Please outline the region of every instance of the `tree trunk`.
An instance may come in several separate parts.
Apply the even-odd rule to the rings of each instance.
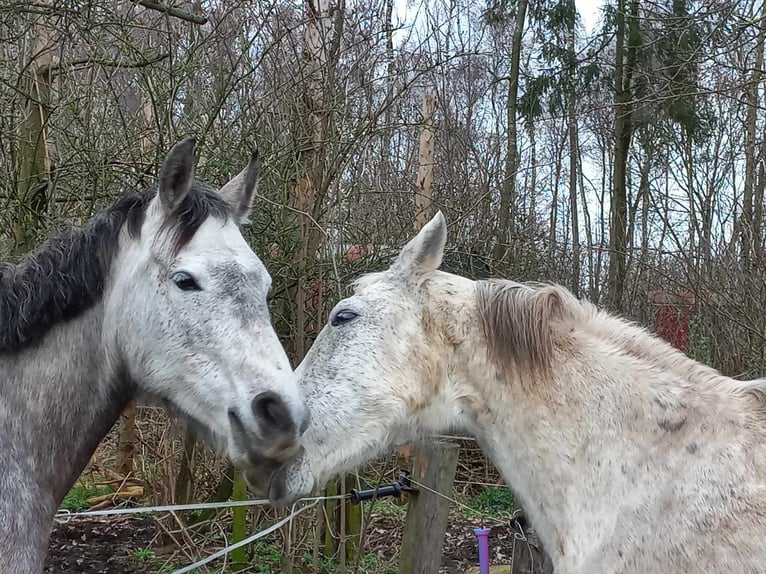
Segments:
[[[648,228],[649,220],[649,173],[651,165],[651,150],[647,148],[646,152],[645,163],[642,167],[641,174],[641,180],[639,186],[639,193],[641,197],[641,239],[640,272],[646,271],[648,266],[649,258],[649,232]]]
[[[391,184],[390,177],[392,170],[390,155],[393,131],[392,121],[393,117],[393,97],[395,84],[394,65],[393,20],[393,10],[394,0],[386,0],[384,28],[386,39],[386,98],[384,103],[385,109],[383,115],[383,124],[381,143],[381,189],[386,189]]]
[[[151,156],[156,134],[152,98],[147,90],[142,90],[134,70],[129,69],[119,72],[126,86],[119,100],[127,119],[139,118],[138,122],[140,131],[139,146],[139,154],[136,158],[136,165],[151,163]],[[132,472],[135,452],[136,417],[136,402],[131,400],[120,418],[116,470],[125,476]],[[131,36],[136,45],[145,48],[150,46],[158,33],[146,25],[148,20],[140,13],[134,16],[140,24],[131,29]],[[118,13],[124,18],[129,18],[135,5],[130,0],[118,2]],[[119,54],[119,46],[114,46],[116,60]]]
[[[630,292],[630,300],[624,301],[631,309],[634,302],[640,279],[645,268],[645,257],[648,246],[648,236],[646,228],[648,221],[648,214],[646,210],[649,187],[649,176],[653,151],[650,138],[648,136],[643,143],[643,157],[640,165],[638,191],[630,207],[630,220],[628,224],[629,230],[627,234],[630,245],[627,269],[632,269],[635,265],[636,224],[636,214],[641,212],[642,218],[641,247],[638,257],[638,263],[632,283],[633,287]]]
[[[325,193],[329,186],[326,174],[327,142],[331,140],[330,134],[333,121],[334,71],[338,56],[336,42],[342,32],[343,13],[344,7],[342,0],[334,9],[334,19],[330,0],[306,0],[307,16],[304,38],[304,64],[306,68],[303,90],[304,105],[300,141],[296,142],[296,149],[301,150],[298,159],[300,174],[293,188],[292,203],[297,216],[298,244],[295,260],[296,268],[303,271],[298,278],[294,296],[296,317],[293,341],[294,347],[294,360],[299,363],[304,357],[309,345],[306,334],[312,330],[308,325],[312,308],[312,285],[317,277],[313,276],[316,268],[317,254],[323,231],[316,226],[321,216]]]
[[[572,292],[576,297],[580,297],[581,287],[581,259],[579,232],[579,215],[577,202],[578,196],[577,182],[579,152],[578,129],[575,101],[575,94],[570,93],[568,105],[569,157],[569,190],[573,264],[572,269]],[[570,51],[574,55],[575,43],[575,31],[574,26],[570,38]]]
[[[701,213],[702,235],[700,239],[700,249],[702,256],[702,274],[706,282],[710,279],[713,268],[713,229],[714,217],[716,214],[717,193],[718,187],[715,182],[722,169],[721,165],[724,161],[721,149],[722,140],[719,136],[715,141],[714,151],[712,157],[715,158],[708,177],[704,194]],[[736,216],[732,219],[736,222]],[[732,235],[737,235],[735,231]]]
[[[116,471],[122,475],[127,476],[133,472],[133,467],[135,451],[135,431],[136,401],[131,401],[122,414],[120,418],[118,442],[116,461]]]
[[[22,116],[19,126],[19,171],[17,205],[17,214],[13,230],[15,255],[26,253],[34,245],[37,235],[45,223],[49,199],[51,163],[49,152],[50,136],[48,129],[48,117],[52,86],[52,67],[59,61],[56,52],[56,34],[52,25],[43,15],[36,19],[32,32],[32,39],[30,49],[30,57],[22,83],[27,97],[23,105]]]
[[[637,28],[638,4],[637,0],[631,0],[631,13],[626,16],[625,9],[626,0],[618,0],[616,16],[616,39],[614,85],[614,124],[615,158],[612,187],[609,260],[607,285],[608,289],[607,298],[608,305],[614,310],[619,311],[622,307],[627,271],[627,183],[629,151],[632,133],[631,110],[631,79],[637,51]],[[628,47],[626,51],[626,18],[627,20]]]
[[[595,272],[594,245],[590,214],[585,189],[582,162],[582,152],[578,143],[578,153],[577,157],[578,165],[578,174],[580,198],[580,202],[583,215],[586,244],[588,268],[588,291],[587,295],[592,301],[594,296]]]
[[[552,264],[556,261],[557,245],[558,240],[557,235],[559,200],[559,190],[561,183],[561,176],[563,160],[564,143],[563,138],[559,139],[558,134],[554,133],[551,138],[555,157],[554,164],[553,185],[551,203],[549,238],[549,256]]]
[[[607,156],[607,143],[603,142],[601,149],[601,191],[598,204],[599,206],[599,244],[595,264],[594,275],[595,277],[593,294],[593,302],[599,303],[602,296],[602,284],[601,275],[603,267],[603,257],[606,246],[606,225],[605,204],[607,189],[607,181],[613,172],[613,163],[608,161]]]
[[[670,193],[669,188],[670,176],[669,172],[665,172],[665,180],[664,193],[660,194],[661,201],[663,202],[663,213],[670,213]],[[669,224],[669,217],[662,217],[662,226],[658,242],[659,253],[662,253],[665,239],[668,234],[670,225]]]
[[[746,270],[750,269],[753,252],[753,244],[761,241],[754,236],[754,211],[753,198],[755,186],[757,165],[756,148],[758,104],[758,91],[762,73],[764,54],[764,42],[766,34],[766,3],[763,3],[755,50],[755,60],[745,97],[746,101],[745,140],[745,174],[743,204],[740,227],[741,239],[741,255],[743,266]]]
[[[232,508],[231,544],[235,544],[245,539],[248,533],[247,526],[247,520],[248,508],[243,506]],[[248,491],[247,484],[240,471],[235,471],[231,499],[235,502],[245,501],[248,497]],[[232,551],[230,557],[232,562],[231,566],[231,570],[235,572],[243,570],[247,567],[248,555],[247,546],[242,546]]]
[[[517,7],[515,24],[512,38],[511,57],[508,85],[507,108],[507,128],[508,132],[506,161],[502,188],[493,257],[497,263],[506,261],[512,253],[512,245],[515,234],[517,196],[516,191],[516,178],[519,162],[517,143],[517,128],[518,90],[522,41],[528,0],[519,0]]]
[[[414,225],[415,231],[420,230],[424,224],[428,222],[428,215],[432,210],[432,189],[434,164],[433,160],[434,138],[433,125],[434,97],[426,92],[423,99],[423,120],[420,139],[417,190],[415,205]],[[402,468],[411,468],[412,456],[417,456],[417,447],[413,448],[413,444],[404,444],[397,451],[397,467]]]
[[[527,225],[530,229],[530,236],[533,237],[536,232],[537,216],[537,169],[536,130],[533,122],[529,121],[527,127],[530,143],[530,173],[529,188],[528,192],[530,196],[528,220]]]
[[[188,429],[184,436],[182,455],[178,474],[176,480],[174,492],[174,500],[176,504],[185,504],[190,503],[194,488],[194,476],[192,471],[196,442]]]
[[[753,259],[756,267],[761,267],[763,264],[763,236],[762,232],[763,224],[763,212],[764,190],[766,186],[766,172],[764,164],[764,145],[762,145],[760,156],[758,159],[758,174],[754,190],[753,200],[754,204],[753,225]],[[706,259],[707,261],[713,258],[709,255]],[[709,225],[712,227],[712,220]]]
[[[689,238],[689,268],[686,272],[693,276],[698,273],[701,260],[700,251],[700,238],[702,235],[699,218],[698,207],[696,200],[699,195],[696,191],[694,179],[694,167],[693,144],[691,136],[685,129],[682,129],[683,146],[682,157],[685,170],[687,193],[689,204],[689,228],[688,232]]]
[[[429,93],[425,93],[423,99],[423,115],[419,148],[419,163],[415,197],[415,210],[414,225],[416,230],[420,229],[431,218],[432,194],[432,188],[434,173],[434,137],[433,118],[435,107],[435,97]]]
[[[318,272],[317,259],[322,233],[317,225],[321,220],[325,194],[330,185],[327,169],[328,142],[332,141],[335,88],[334,70],[338,62],[338,49],[344,18],[344,0],[339,0],[333,11],[331,0],[306,0],[306,13],[303,56],[304,62],[300,132],[294,145],[298,151],[298,178],[294,185],[291,202],[295,210],[295,221],[297,228],[297,248],[294,255],[295,269],[299,270],[293,296],[295,316],[292,339],[293,360],[298,363],[303,359],[310,345],[311,326],[309,320],[312,313],[316,315],[314,325],[318,324],[321,308],[322,282]],[[334,549],[333,528],[327,528],[326,557],[331,558]],[[325,493],[330,497],[337,483],[329,482]],[[313,303],[313,289],[319,289],[318,305]],[[285,552],[283,568],[292,560]],[[328,501],[328,508],[335,508],[337,501]]]

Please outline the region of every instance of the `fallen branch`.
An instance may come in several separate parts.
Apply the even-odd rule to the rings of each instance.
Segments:
[[[143,488],[145,486],[144,481],[131,475],[125,476],[110,469],[106,468],[101,471],[104,475],[104,480],[99,482],[93,483],[97,486],[109,486],[116,492],[125,488],[138,486]]]
[[[117,492],[88,498],[86,502],[88,504],[89,510],[95,510],[107,507],[115,503],[119,500],[132,500],[142,497],[144,493],[143,487],[139,486],[131,486]]]

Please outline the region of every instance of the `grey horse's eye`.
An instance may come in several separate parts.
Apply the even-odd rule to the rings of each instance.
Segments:
[[[338,312],[332,317],[330,322],[332,326],[338,326],[349,322],[356,318],[359,315],[355,312],[347,309]]]
[[[174,274],[172,278],[173,281],[178,288],[184,291],[197,291],[202,290],[194,278],[187,272],[179,271]]]

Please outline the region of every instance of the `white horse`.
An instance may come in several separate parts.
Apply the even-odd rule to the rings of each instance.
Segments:
[[[389,270],[360,278],[353,296],[339,302],[297,373],[313,417],[303,441],[305,452],[268,475],[250,474],[249,479],[277,503],[287,503],[320,487],[336,473],[352,469],[398,443],[456,428],[472,434],[516,493],[554,563],[556,574],[766,572],[766,424],[761,381],[740,383],[690,359],[642,329],[577,300],[564,287],[497,280],[475,281],[438,271],[447,234],[445,220],[439,213],[403,250]]]
[[[246,169],[219,191],[193,180],[194,140],[186,140],[171,149],[161,170],[158,184],[143,192],[126,194],[80,229],[48,241],[17,265],[0,265],[0,574],[33,574],[41,571],[54,512],[97,446],[131,398],[143,392],[168,405],[236,463],[247,468],[267,459],[280,461],[296,452],[297,440],[309,421],[290,363],[271,325],[267,302],[271,278],[244,238],[239,227],[249,214],[259,172],[256,152]]]

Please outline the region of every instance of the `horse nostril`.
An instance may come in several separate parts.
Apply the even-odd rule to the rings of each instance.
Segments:
[[[285,403],[276,393],[270,392],[265,392],[256,396],[252,402],[252,409],[255,416],[265,431],[294,433],[295,424]]]

